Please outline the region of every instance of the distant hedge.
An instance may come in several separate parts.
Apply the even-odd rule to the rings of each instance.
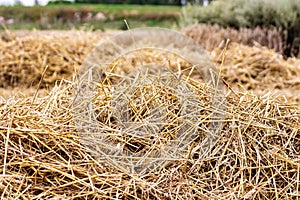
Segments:
[[[148,4],[165,5],[180,5],[181,1],[182,0],[75,0],[76,3],[101,3],[118,4]]]
[[[45,23],[54,23],[59,22],[67,24],[71,24],[77,22],[89,22],[94,19],[95,15],[99,12],[103,13],[107,17],[106,21],[124,20],[123,19],[144,21],[149,20],[161,21],[166,20],[176,21],[179,15],[179,11],[167,10],[137,10],[131,13],[128,7],[122,10],[117,9],[113,10],[98,9],[97,6],[90,5],[82,6],[78,6],[78,7],[74,4],[71,5],[59,6],[40,6],[28,7],[20,6],[0,7],[0,15],[8,19],[14,19],[15,24],[16,23],[32,22],[39,23],[45,21]]]
[[[232,27],[238,29],[243,27],[250,28],[260,27],[265,28],[279,28],[283,30],[282,38],[285,43],[284,51],[284,55],[289,56],[298,54],[300,42],[300,0],[220,0],[218,1],[214,1],[206,7],[191,5],[185,8],[184,7],[183,20],[184,24],[191,24],[196,22],[201,23],[217,24],[226,27]]]

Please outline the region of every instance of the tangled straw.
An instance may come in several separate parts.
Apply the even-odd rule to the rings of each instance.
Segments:
[[[185,159],[193,142],[200,139],[204,141],[201,145],[203,155],[210,151],[218,137],[218,132],[222,127],[222,118],[224,114],[226,105],[222,85],[212,64],[205,51],[192,40],[176,32],[162,29],[140,29],[124,33],[98,45],[87,59],[83,68],[85,73],[81,74],[75,100],[75,114],[79,131],[82,132],[82,139],[95,157],[127,173],[135,173],[142,174],[161,169],[171,160],[178,159]],[[179,55],[195,65],[190,68],[183,69],[184,73],[167,68],[158,64],[146,65],[130,69],[126,72],[118,73],[117,65],[106,65],[133,51],[141,54],[141,49],[161,50]],[[191,73],[200,72],[209,89],[205,104],[201,103],[198,92],[198,86],[192,84]],[[96,95],[101,105],[92,104]],[[203,110],[209,110],[209,114],[203,115]]]
[[[284,199],[296,199],[300,197],[300,128],[299,124],[300,116],[299,107],[290,105],[292,101],[285,102],[267,93],[258,96],[254,90],[239,92],[230,90],[226,96],[227,102],[225,116],[220,134],[209,154],[203,157],[201,148],[202,138],[191,144],[185,159],[174,159],[158,171],[137,177],[129,173],[125,173],[101,160],[95,159],[83,141],[82,134],[74,122],[74,106],[73,99],[75,94],[73,81],[62,81],[53,88],[41,98],[39,94],[33,103],[33,96],[26,97],[12,96],[6,99],[0,98],[0,172],[0,194],[2,199],[143,199]],[[171,69],[162,72],[160,76],[170,76],[180,71],[182,84],[189,86],[189,90],[193,91],[203,108],[200,120],[205,120],[200,126],[205,130],[212,123],[204,118],[217,109],[211,107],[210,95],[214,93],[206,82],[199,78],[198,73],[184,73],[192,70],[172,56],[169,60],[172,66],[165,62],[166,54],[157,58],[147,51],[133,55],[128,61],[120,59],[106,70],[102,81],[94,81],[94,114],[100,116],[99,110],[114,112],[111,110],[113,99],[117,99],[117,95],[110,95],[116,92],[112,86],[121,86],[125,89],[126,84],[122,85],[119,80],[131,81],[127,74],[136,74],[138,70],[131,71],[132,65],[145,66],[134,62],[138,57],[140,61],[151,63],[158,60]],[[265,87],[263,91],[272,90],[273,85],[263,82],[271,77],[281,84],[281,81],[286,82],[283,89],[289,90],[289,82],[296,83],[299,66],[297,59],[285,61],[280,58],[273,59],[276,53],[259,47],[250,48],[240,45],[229,46],[223,73],[230,87],[235,88],[235,80],[254,68],[246,67],[250,65],[262,66],[268,69],[270,62],[283,69],[288,69],[292,76],[284,76],[283,80],[279,79],[268,71],[264,79],[251,80],[251,86]],[[165,84],[167,94],[172,93],[171,97],[162,92],[162,99],[172,107],[179,106],[177,91],[171,91]],[[12,49],[1,46],[3,52],[28,55],[20,45]],[[105,124],[114,124],[102,113],[103,118],[97,120],[107,133],[113,129]],[[145,86],[147,82],[138,79],[143,86],[140,90],[158,93],[163,84],[150,88]],[[85,36],[79,34],[76,40],[72,52],[78,52],[83,45],[76,42]],[[3,53],[2,67],[10,65],[9,54]],[[141,95],[137,95],[133,102],[136,107],[140,105]],[[143,73],[140,77],[147,77],[150,81],[154,76]],[[26,68],[25,63],[19,63],[19,69]],[[39,55],[48,56],[41,52],[47,52],[43,46]],[[66,43],[65,37],[55,41]],[[228,70],[235,65],[240,67],[233,67],[235,74]],[[297,95],[297,84],[292,89]],[[160,138],[168,142],[167,135]],[[165,129],[171,131],[175,129],[170,126]],[[89,37],[88,45],[94,45]],[[22,86],[24,78],[17,85]],[[29,41],[40,42],[34,38]],[[175,121],[169,114],[170,121]],[[28,37],[19,40],[27,41]],[[105,82],[106,88],[100,84]],[[13,57],[14,62],[19,58]],[[46,64],[51,64],[49,59]],[[10,69],[18,67],[14,65]],[[70,36],[68,31],[66,37]]]

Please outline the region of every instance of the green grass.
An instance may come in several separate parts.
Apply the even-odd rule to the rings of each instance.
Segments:
[[[181,11],[181,7],[177,6],[167,6],[147,5],[138,5],[118,4],[87,4],[75,3],[77,4],[72,4],[62,5],[68,7],[66,6],[77,8],[88,7],[92,7],[97,11],[112,11],[129,10],[148,11],[156,12],[159,11],[166,11],[179,12]],[[62,6],[58,4],[59,5],[51,4],[53,5],[48,5],[45,7],[53,7]]]
[[[113,20],[115,21],[103,22],[97,22],[93,21],[88,23],[64,24],[60,23],[49,24],[47,28],[42,28],[36,23],[32,22],[20,23],[16,23],[11,25],[7,25],[6,28],[10,30],[29,30],[38,29],[49,30],[53,29],[62,30],[68,30],[72,29],[89,30],[127,30],[127,27],[124,21],[125,20]],[[146,20],[142,21],[136,20],[132,20],[128,19],[130,20],[126,20],[129,25],[129,28],[134,29],[132,28],[147,27],[158,27],[175,29],[179,26],[177,22],[164,20],[165,21]],[[0,26],[0,31],[4,29],[5,28]]]
[[[80,28],[89,26],[93,29],[125,29],[124,23],[124,19],[127,20],[132,28],[149,26],[155,26],[169,28],[173,28],[178,25],[178,20],[182,8],[175,6],[138,5],[98,4],[68,4],[66,5],[52,4],[45,6],[40,6],[26,7],[20,6],[6,7],[0,6],[0,16],[4,16],[6,19],[13,18],[16,23],[6,26],[10,29],[63,29]],[[102,12],[107,18],[105,22],[89,21],[88,23],[83,21],[74,21],[74,14],[77,12],[81,13],[81,16],[85,16],[89,13],[93,13],[94,15],[98,12]],[[41,25],[42,22],[47,24]]]

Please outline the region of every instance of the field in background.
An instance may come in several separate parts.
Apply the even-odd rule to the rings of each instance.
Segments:
[[[21,6],[5,7],[0,7],[0,16],[3,16],[7,22],[5,26],[9,29],[69,29],[75,28],[78,29],[104,30],[109,29],[117,29],[126,30],[127,28],[124,23],[124,19],[127,20],[132,28],[151,26],[155,26],[172,28],[178,26],[178,20],[181,10],[181,8],[177,6],[166,6],[144,5],[120,5],[98,4],[70,4],[66,5],[55,5],[26,7]]]
[[[217,1],[212,1],[212,3],[205,7],[201,6],[188,6],[183,9],[182,23],[190,25],[196,23],[203,23],[217,25],[226,28],[230,27],[238,30],[248,28],[253,29],[260,28],[272,30],[280,30],[280,35],[282,42],[281,46],[283,47],[283,53],[286,57],[297,56],[300,50],[300,0],[291,0],[287,1],[283,0],[273,0],[275,1],[263,0],[259,1],[255,0],[235,0],[233,1],[219,0]],[[271,37],[267,40],[273,39]]]

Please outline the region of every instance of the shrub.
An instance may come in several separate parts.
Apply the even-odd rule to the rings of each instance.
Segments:
[[[51,0],[53,1],[49,1],[48,4],[49,5],[67,5],[72,4],[72,2],[67,0]]]
[[[300,37],[300,0],[288,0],[290,1],[282,0],[232,0],[230,1],[221,0],[217,1],[214,1],[206,7],[191,5],[186,7],[183,13],[182,22],[186,25],[195,22],[202,23],[217,24],[226,27],[233,27],[237,29],[242,27],[253,28],[257,27],[274,28],[274,27],[283,29],[285,33],[281,36],[285,42],[284,54],[287,56],[291,56],[293,49],[299,49],[297,42]]]

